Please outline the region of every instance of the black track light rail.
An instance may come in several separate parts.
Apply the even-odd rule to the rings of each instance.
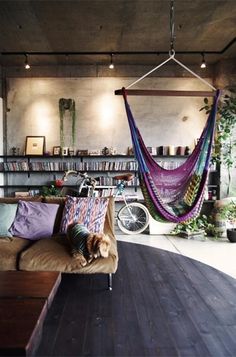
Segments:
[[[1,52],[1,55],[6,56],[28,55],[31,56],[35,55],[40,56],[62,55],[66,56],[81,55],[86,55],[101,56],[105,55],[110,56],[111,54],[115,56],[118,55],[156,55],[169,54],[169,51],[104,51],[100,52],[96,51],[54,51],[50,52],[44,51],[29,51],[11,52],[7,51],[5,52]],[[222,50],[218,51],[175,51],[175,54],[190,55],[194,55],[201,54],[214,55],[218,54],[219,55],[224,54],[236,41],[236,37],[234,37]]]

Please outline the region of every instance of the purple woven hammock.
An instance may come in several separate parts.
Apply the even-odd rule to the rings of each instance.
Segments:
[[[168,221],[177,223],[186,221],[199,215],[204,198],[204,191],[207,180],[211,153],[214,136],[217,105],[220,93],[218,89],[215,95],[212,108],[200,138],[195,148],[192,153],[181,166],[175,169],[167,170],[160,166],[152,157],[148,151],[133,117],[130,107],[127,101],[126,89],[122,88],[123,96],[131,134],[133,144],[134,154],[138,162],[138,172],[142,191],[145,201],[150,213],[154,219],[165,222]]]

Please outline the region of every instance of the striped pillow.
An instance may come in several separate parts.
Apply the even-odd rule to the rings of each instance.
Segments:
[[[68,225],[72,223],[78,223],[82,224],[86,226],[90,232],[98,233],[102,233],[103,231],[105,219],[109,198],[105,197],[77,197],[67,196],[63,212],[60,231],[63,233],[66,233]]]

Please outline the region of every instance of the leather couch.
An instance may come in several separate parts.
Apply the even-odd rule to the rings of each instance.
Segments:
[[[71,256],[68,242],[65,235],[59,233],[60,223],[65,202],[65,197],[36,197],[28,200],[35,200],[47,203],[55,203],[60,204],[54,226],[54,233],[52,237],[48,239],[41,239],[34,241],[17,237],[10,237],[0,238],[0,271],[14,270],[35,271],[57,271],[65,273],[73,273],[90,274],[99,273],[108,274],[109,289],[111,290],[112,286],[112,274],[116,272],[118,263],[118,258],[117,245],[114,230],[114,199],[110,197],[105,220],[104,233],[108,234],[111,240],[111,248],[108,258],[97,258],[85,267],[81,267],[76,259]],[[5,203],[15,203],[20,199],[8,197],[0,198],[0,202]]]

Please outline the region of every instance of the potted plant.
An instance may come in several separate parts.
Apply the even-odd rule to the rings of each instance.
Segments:
[[[236,99],[235,94],[232,89],[230,95],[224,95],[219,103],[217,110],[217,117],[216,126],[217,130],[215,140],[214,148],[211,159],[212,163],[221,164],[226,168],[228,176],[227,195],[228,197],[230,192],[231,178],[231,170],[235,167],[236,151],[235,129],[236,127]],[[204,106],[200,110],[205,110],[207,114],[211,112],[211,106],[207,98],[204,98]]]
[[[175,227],[171,234],[180,236],[188,239],[205,240],[205,236],[210,234],[210,235],[214,234],[214,225],[206,215],[201,215],[197,217],[178,224]]]
[[[220,207],[218,212],[219,212],[220,217],[230,224],[230,228],[229,226],[226,230],[227,234],[227,238],[228,238],[230,242],[236,242],[236,227],[235,229],[236,221],[236,202],[232,201],[231,202],[222,207]]]
[[[60,179],[56,179],[56,180],[51,182],[49,185],[50,186],[43,186],[41,191],[41,195],[45,197],[48,196],[61,196],[61,190],[63,186],[64,182],[64,181]]]

